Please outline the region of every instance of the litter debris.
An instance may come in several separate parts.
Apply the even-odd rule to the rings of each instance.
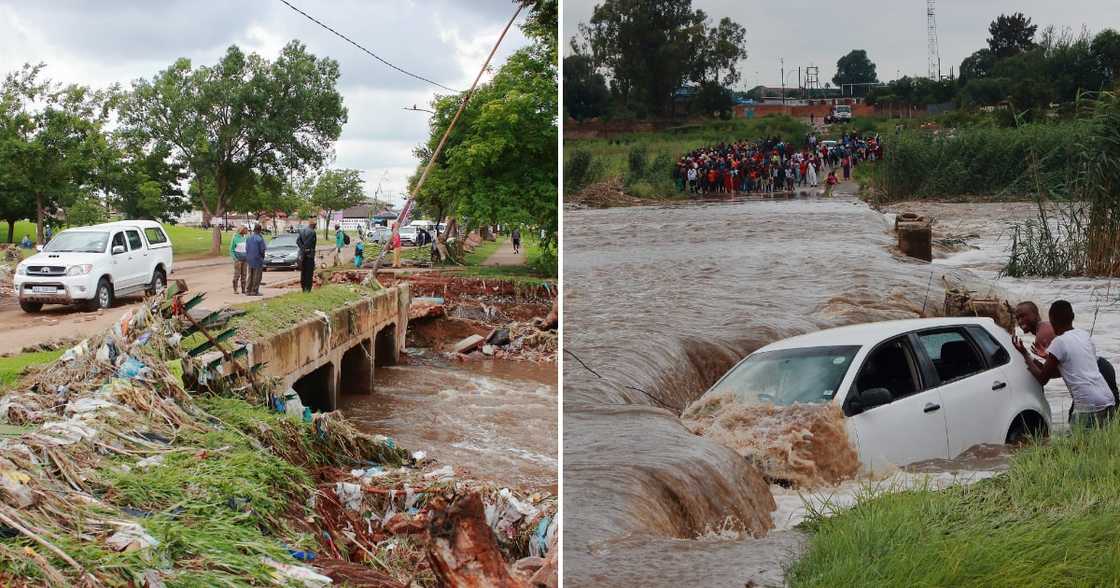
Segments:
[[[106,540],[106,544],[116,551],[132,551],[145,549],[159,545],[159,541],[146,532],[142,527],[136,524],[127,524]]]
[[[477,349],[483,344],[484,338],[479,335],[472,335],[462,340],[452,348],[452,353],[459,354],[468,353]]]

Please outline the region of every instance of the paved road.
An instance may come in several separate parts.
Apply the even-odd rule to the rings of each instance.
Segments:
[[[0,354],[17,352],[25,347],[60,339],[79,338],[101,332],[129,309],[140,304],[140,297],[120,299],[111,310],[87,312],[71,307],[48,305],[40,313],[30,314],[23,312],[14,296],[4,296],[0,301],[0,341]],[[184,261],[176,263],[170,279],[184,279],[192,292],[206,292],[205,307],[214,309],[255,299],[234,293],[232,286],[232,264],[227,256]],[[294,271],[268,271],[264,274],[261,291],[264,298],[276,296],[298,288],[298,273]],[[333,247],[319,247],[319,258],[333,261],[334,253]],[[344,260],[352,260],[352,246],[348,255],[344,250]]]

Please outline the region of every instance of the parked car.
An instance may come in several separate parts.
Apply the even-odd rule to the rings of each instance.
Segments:
[[[392,232],[392,228],[381,226],[373,226],[364,234],[364,240],[368,242],[382,244],[387,242],[391,238]]]
[[[116,297],[161,291],[165,286],[173,264],[172,243],[158,221],[134,220],[67,229],[59,233],[37,254],[21,262],[17,267],[13,283],[21,308],[28,313],[38,312],[44,304],[67,304],[78,303],[91,308],[111,308]]]
[[[418,232],[417,227],[409,225],[411,226],[406,226],[399,229],[399,234],[402,246],[412,246],[417,244],[417,236]]]
[[[264,266],[267,269],[298,269],[298,258],[297,235],[286,233],[277,236],[268,242],[265,253]]]
[[[1037,381],[1028,373],[1021,354],[1014,352],[1010,335],[988,318],[937,318],[870,323],[826,330],[782,340],[757,350],[727,372],[704,396],[732,393],[744,404],[832,403],[842,408],[847,428],[865,468],[873,470],[930,459],[955,457],[974,445],[1011,443],[1033,434],[1047,435],[1051,421],[1050,408]]]

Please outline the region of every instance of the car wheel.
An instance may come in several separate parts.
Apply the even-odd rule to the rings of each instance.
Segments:
[[[167,283],[166,275],[162,269],[155,269],[151,282],[147,292],[148,295],[154,295],[162,293],[166,289]]]
[[[19,304],[21,309],[25,312],[30,313],[36,313],[42,310],[43,303],[20,300]]]
[[[96,309],[106,309],[111,308],[114,302],[114,295],[112,286],[107,278],[102,278],[98,283],[94,298],[92,302],[92,307]]]

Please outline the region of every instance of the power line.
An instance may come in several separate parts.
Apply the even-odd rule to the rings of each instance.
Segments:
[[[457,93],[461,91],[443,85],[439,83],[414,73],[410,72],[387,61],[348,37],[296,7],[286,0],[279,0],[284,4],[296,12],[353,45],[362,51],[389,67],[397,71],[414,78],[428,83],[449,91]]]

